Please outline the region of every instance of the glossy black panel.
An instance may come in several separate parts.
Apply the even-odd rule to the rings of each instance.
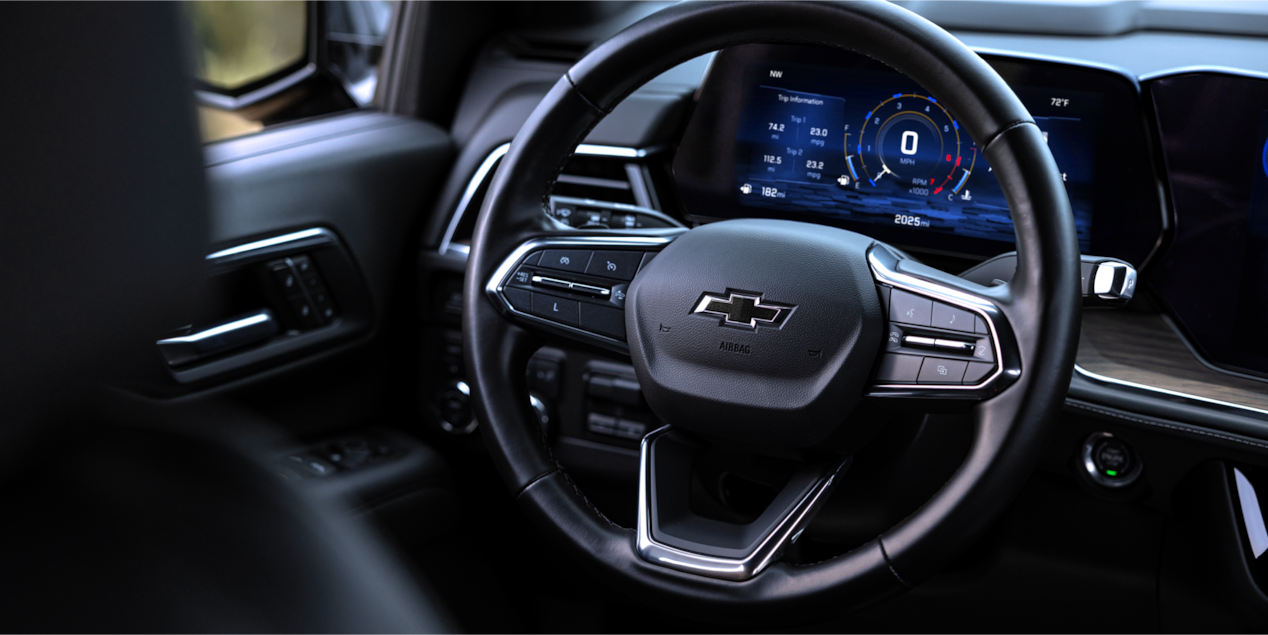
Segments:
[[[1268,376],[1268,340],[1262,331],[1268,306],[1268,169],[1264,152],[1268,141],[1268,78],[1212,73],[1190,73],[1154,79],[1147,87],[1155,108],[1176,218],[1175,236],[1153,275],[1153,283],[1197,349],[1217,366]]]

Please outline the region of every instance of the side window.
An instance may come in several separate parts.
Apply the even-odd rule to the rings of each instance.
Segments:
[[[191,25],[197,66],[197,93],[204,141],[213,141],[255,132],[274,124],[372,105],[377,85],[379,60],[396,3],[383,0],[322,2],[193,0],[185,3]]]

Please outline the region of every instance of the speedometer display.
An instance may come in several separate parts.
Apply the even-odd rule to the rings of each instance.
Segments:
[[[811,217],[873,225],[882,224],[912,232],[946,233],[995,242],[1013,242],[1014,234],[1007,203],[980,150],[945,105],[900,74],[782,62],[758,62],[746,66],[741,108],[736,123],[734,196],[741,207],[787,212],[790,217]],[[1081,246],[1087,252],[1091,241],[1095,146],[1102,97],[1097,93],[1026,86],[1013,86],[1049,142],[1070,196]]]
[[[866,115],[857,135],[859,141],[852,149],[846,137],[846,164],[854,181],[860,181],[860,172],[869,185],[876,188],[876,181],[888,177],[910,187],[918,195],[939,195],[944,189],[954,193],[965,185],[976,159],[976,147],[971,148],[970,160],[965,164],[961,154],[962,142],[958,124],[940,103],[930,96],[897,93],[884,100]]]

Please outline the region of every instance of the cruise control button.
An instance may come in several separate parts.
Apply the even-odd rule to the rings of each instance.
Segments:
[[[583,302],[580,306],[580,328],[617,339],[624,340],[626,336],[624,311],[603,306]]]
[[[525,267],[520,267],[512,276],[508,283],[509,284],[529,286],[534,275],[534,271],[532,269]]]
[[[596,251],[591,259],[588,268],[584,271],[588,274],[623,280],[632,280],[643,257],[643,253],[635,251]]]
[[[912,383],[916,381],[924,358],[920,356],[916,356],[887,353],[882,358],[881,364],[876,377],[878,383]]]
[[[587,250],[545,250],[542,256],[538,266],[552,269],[579,273],[584,272],[591,258],[592,252]]]
[[[994,369],[994,365],[988,363],[974,362],[969,364],[961,382],[967,385],[971,385],[979,383],[988,376]]]
[[[970,333],[974,331],[975,315],[967,310],[951,306],[938,302],[933,302],[931,326]]]
[[[988,338],[979,338],[975,344],[972,353],[974,358],[979,361],[986,362],[994,362],[993,348],[991,342]]]
[[[536,293],[532,293],[531,306],[531,314],[560,323],[576,326],[578,322],[579,305],[577,301]]]
[[[925,359],[921,367],[917,383],[924,384],[960,384],[967,368],[968,362],[930,357]]]
[[[892,321],[930,327],[933,301],[898,289],[892,289],[890,301],[890,320]]]
[[[624,308],[627,295],[628,284],[622,283],[611,286],[609,297],[608,298],[611,303],[615,306],[622,309]]]

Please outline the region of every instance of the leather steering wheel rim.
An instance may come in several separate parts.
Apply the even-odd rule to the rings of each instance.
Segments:
[[[621,32],[576,63],[549,92],[516,137],[495,176],[477,222],[466,273],[463,327],[467,368],[483,436],[499,470],[521,506],[537,525],[604,577],[647,600],[684,613],[710,607],[735,620],[798,614],[807,619],[820,611],[842,611],[871,604],[904,591],[940,570],[978,538],[1019,491],[1042,451],[1064,399],[1074,362],[1081,313],[1077,237],[1064,185],[1038,128],[1006,83],[972,51],[936,25],[889,3],[744,2],[735,4],[683,3],[661,11]],[[655,565],[639,557],[633,530],[616,526],[590,504],[552,457],[548,445],[528,413],[523,369],[541,340],[503,317],[483,291],[502,261],[523,241],[563,231],[543,210],[561,168],[587,133],[625,97],[661,72],[693,57],[729,46],[758,42],[818,44],[848,49],[871,56],[915,80],[948,107],[988,159],[1010,205],[1017,239],[1018,267],[1015,278],[991,297],[1014,327],[1022,370],[1016,381],[995,396],[972,406],[975,437],[965,462],[931,500],[888,532],[848,553],[810,566],[776,563],[752,579],[738,582],[707,578]]]

